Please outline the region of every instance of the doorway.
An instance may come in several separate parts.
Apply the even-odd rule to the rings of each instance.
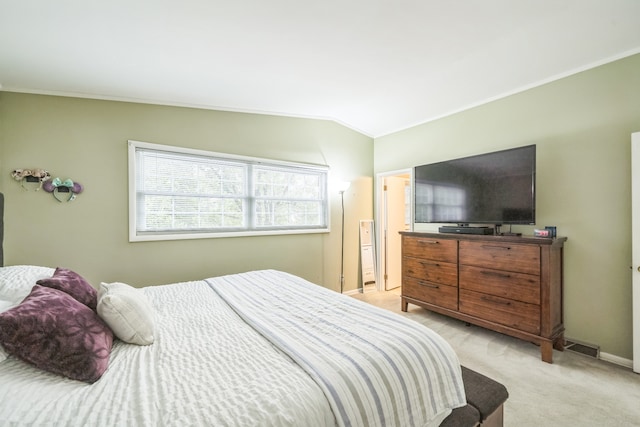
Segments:
[[[378,291],[387,291],[401,288],[401,240],[400,231],[411,231],[413,219],[411,205],[412,169],[402,170],[378,174],[376,184],[377,193],[376,212],[378,226],[377,230],[379,283],[377,287]]]
[[[632,327],[633,333],[632,337],[633,341],[633,371],[640,374],[640,132],[632,134],[631,148],[632,158],[632,242]]]

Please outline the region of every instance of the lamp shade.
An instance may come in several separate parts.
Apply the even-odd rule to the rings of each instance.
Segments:
[[[345,192],[350,186],[350,182],[348,181],[343,181],[338,183],[338,192],[341,193]]]

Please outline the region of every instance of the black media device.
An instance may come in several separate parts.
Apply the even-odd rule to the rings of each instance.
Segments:
[[[455,224],[455,226],[439,228],[441,232],[468,234],[493,234],[493,228],[485,227],[466,227],[467,224],[501,225],[506,224],[535,224],[536,162],[536,145],[521,147],[435,163],[418,166],[414,168],[414,202],[416,223],[432,223]]]
[[[490,235],[494,234],[494,228],[488,227],[461,226],[439,226],[439,232],[444,233],[469,234],[486,235]]]

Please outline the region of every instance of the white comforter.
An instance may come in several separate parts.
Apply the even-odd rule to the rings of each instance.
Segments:
[[[321,387],[332,407],[339,426],[426,426],[451,409],[466,404],[459,361],[450,346],[439,335],[415,322],[350,298],[337,297],[333,292],[286,273],[271,270],[207,279],[212,288],[247,322],[298,363]]]
[[[157,313],[157,331],[155,344],[142,347],[115,341],[108,370],[99,381],[91,385],[43,372],[11,357],[0,363],[0,426],[329,426],[334,426],[337,420],[323,390],[302,368],[236,314],[204,280],[144,288]],[[432,422],[436,424],[450,410],[445,410]],[[318,307],[331,306],[326,301],[318,300]],[[455,377],[450,381],[461,386],[460,378]],[[331,296],[350,300],[338,295]]]
[[[203,280],[166,286],[149,287],[145,290],[157,312],[158,332],[154,345],[141,347],[116,341],[111,356],[109,368],[99,381],[91,385],[42,372],[12,357],[0,363],[0,425],[7,426],[251,426],[259,425],[270,426],[333,426],[336,421],[322,392],[310,377],[237,316],[210,288]]]

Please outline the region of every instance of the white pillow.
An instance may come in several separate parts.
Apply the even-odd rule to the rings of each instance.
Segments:
[[[22,302],[31,291],[37,280],[51,277],[56,269],[47,267],[24,265],[18,265],[14,266],[0,267],[0,300],[9,301],[16,305]],[[3,311],[0,307],[0,312]]]
[[[0,345],[0,363],[1,363],[8,358],[8,354],[4,349],[2,345]]]
[[[7,301],[0,298],[0,313],[9,309],[15,306],[17,304],[15,304],[11,301]],[[0,363],[5,360],[8,356],[7,352],[6,352],[1,344],[0,345]]]
[[[0,313],[1,313],[10,309],[17,305],[19,305],[12,301],[6,300],[1,297],[0,298]]]
[[[98,295],[97,313],[107,324],[118,338],[125,342],[140,345],[148,345],[153,343],[155,325],[153,308],[146,296],[138,289],[126,284],[116,282],[111,284],[101,283]]]

